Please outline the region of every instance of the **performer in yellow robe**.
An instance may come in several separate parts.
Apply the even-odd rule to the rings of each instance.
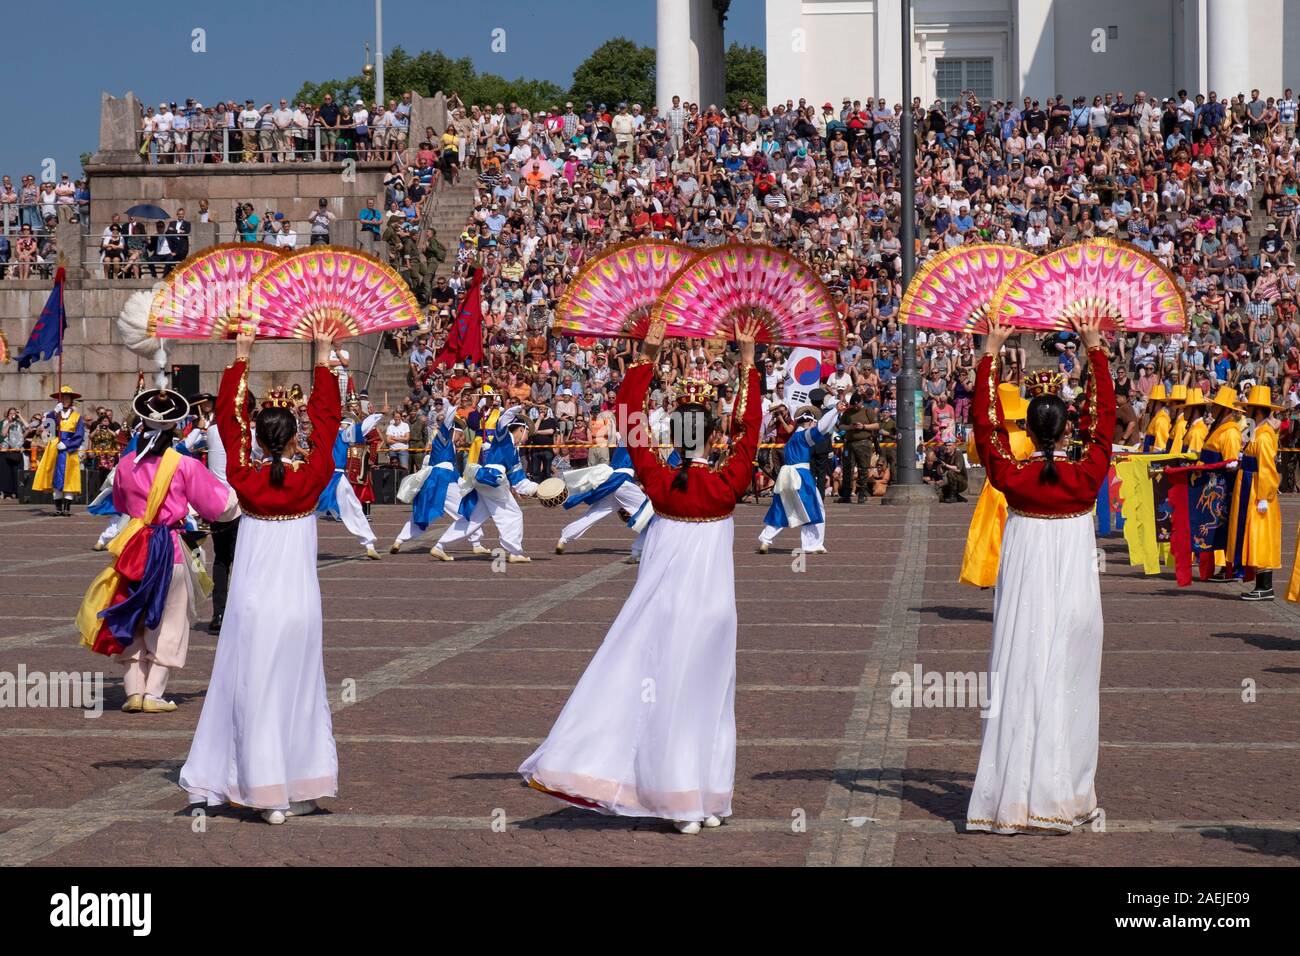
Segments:
[[[466,468],[477,465],[484,450],[485,441],[484,436],[490,436],[494,434],[498,419],[502,413],[502,408],[496,402],[496,396],[491,386],[484,386],[483,390],[487,398],[486,404],[480,408],[479,427],[473,432],[473,438],[467,450],[466,461]]]
[[[1242,444],[1242,432],[1238,422],[1238,395],[1231,386],[1221,386],[1209,404],[1214,417],[1209,427],[1209,433],[1200,451],[1199,461],[1203,463],[1236,462],[1240,455]],[[1222,526],[1216,534],[1216,547],[1214,553],[1214,562],[1218,570],[1208,580],[1220,582],[1233,580],[1233,576],[1226,564],[1225,550],[1228,546],[1228,526]]]
[[[968,530],[959,582],[981,588],[991,588],[996,582],[1000,558],[1001,538],[1007,515],[1006,497],[986,479]],[[1020,424],[1027,414],[1028,402],[1020,394],[1019,387],[1013,383],[1003,383],[998,386],[999,402],[1010,440],[1011,455],[1021,460],[1028,459],[1034,452],[1032,440]],[[967,453],[972,464],[979,464],[972,431]]]
[[[1278,496],[1280,481],[1277,460],[1279,422],[1273,413],[1282,407],[1272,403],[1269,385],[1255,385],[1240,406],[1255,422],[1252,439],[1243,451],[1235,485],[1230,516],[1228,557],[1239,576],[1254,572],[1254,588],[1241,596],[1246,600],[1257,601],[1273,600],[1272,571],[1281,566],[1281,520]]]
[[[81,492],[80,457],[79,450],[85,441],[85,425],[74,403],[82,396],[70,387],[65,385],[50,396],[58,402],[55,408],[45,414],[44,419],[52,424],[53,435],[45,448],[33,478],[32,490],[38,492],[51,491],[55,507],[55,516],[70,516],[72,500]]]
[[[1169,406],[1172,411],[1173,418],[1171,435],[1168,443],[1165,447],[1169,454],[1180,454],[1184,451],[1185,436],[1189,425],[1188,418],[1188,413],[1185,407],[1188,391],[1188,387],[1180,383],[1173,386],[1169,394]]]
[[[1171,429],[1170,415],[1167,407],[1168,397],[1163,383],[1154,385],[1147,399],[1148,405],[1149,422],[1144,434],[1142,449],[1143,454],[1162,453],[1169,445]]]
[[[1199,455],[1208,434],[1208,425],[1204,417],[1204,411],[1207,403],[1200,388],[1194,387],[1188,390],[1183,406],[1183,415],[1188,424],[1183,440],[1183,450],[1188,453]]]

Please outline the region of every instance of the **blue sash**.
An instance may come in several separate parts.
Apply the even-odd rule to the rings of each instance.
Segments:
[[[1232,563],[1234,574],[1237,579],[1242,579],[1244,575],[1242,567],[1245,534],[1249,516],[1249,504],[1254,477],[1258,470],[1258,460],[1256,456],[1247,455],[1242,457],[1238,470],[1239,474],[1235,494],[1238,507]]]
[[[156,629],[160,624],[167,596],[172,582],[174,561],[174,547],[169,526],[161,524],[148,526],[149,539],[145,566],[139,582],[128,587],[129,595],[125,600],[101,611],[99,615],[106,623],[113,637],[125,647],[130,645],[141,626],[148,630]]]
[[[1189,479],[1189,496],[1190,526],[1193,552],[1199,552],[1226,549],[1231,498],[1226,475],[1221,471],[1191,472]],[[1203,448],[1198,459],[1201,464],[1217,464],[1223,460],[1220,453]]]

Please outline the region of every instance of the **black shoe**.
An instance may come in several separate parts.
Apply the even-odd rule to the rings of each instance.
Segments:
[[[1243,593],[1241,599],[1247,601],[1269,601],[1274,600],[1274,591],[1269,587],[1268,589],[1258,589]]]
[[[968,499],[964,496],[958,493],[955,497],[955,501],[962,503],[967,503]]]
[[[219,634],[221,630],[223,619],[223,614],[215,614],[212,618],[207,627],[207,632],[210,634]]]

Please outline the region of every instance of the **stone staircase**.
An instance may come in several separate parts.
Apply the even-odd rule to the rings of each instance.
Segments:
[[[451,275],[455,268],[455,255],[459,237],[464,230],[474,208],[475,179],[471,171],[466,171],[460,183],[453,186],[442,186],[428,197],[421,225],[423,230],[433,226],[439,239],[447,250],[447,258],[438,266],[437,276]],[[408,364],[406,356],[396,356],[389,348],[381,347],[382,335],[371,335],[359,339],[351,361],[359,388],[366,388],[373,402],[381,408],[386,394],[391,404],[399,403],[408,393],[406,374]]]

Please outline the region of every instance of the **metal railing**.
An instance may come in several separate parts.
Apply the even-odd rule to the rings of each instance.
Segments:
[[[53,217],[55,224],[75,221],[81,224],[83,233],[89,233],[90,204],[88,200],[84,202],[62,203],[0,203],[0,236],[13,239],[21,235],[23,225],[31,226],[33,236],[39,237],[52,235],[54,230],[47,228],[47,217]]]
[[[193,165],[227,163],[263,164],[287,162],[306,162],[342,164],[350,160],[357,162],[394,162],[399,152],[405,165],[409,151],[409,127],[392,127],[382,133],[376,129],[360,140],[352,130],[311,126],[305,129],[299,127],[246,129],[235,127],[201,130],[139,131],[137,152],[151,165]]]

